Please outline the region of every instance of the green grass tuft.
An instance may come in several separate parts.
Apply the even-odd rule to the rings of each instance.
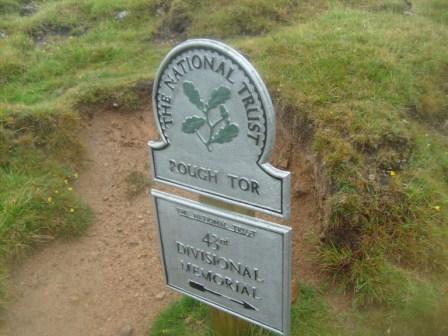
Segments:
[[[161,313],[153,324],[149,333],[150,336],[195,336],[202,336],[209,335],[208,328],[204,325],[207,318],[207,307],[190,298],[185,297],[169,306],[165,311]]]
[[[289,28],[273,35],[242,44],[243,48],[251,54],[284,105],[295,106],[300,119],[310,120],[314,128],[313,149],[320,159],[321,168],[330,179],[328,204],[330,210],[321,248],[316,259],[323,269],[333,275],[338,283],[352,290],[366,303],[387,303],[400,280],[386,276],[391,268],[417,269],[423,272],[445,272],[448,260],[446,203],[448,189],[446,183],[434,183],[442,180],[446,165],[446,137],[431,128],[446,117],[447,96],[443,93],[448,49],[439,47],[448,35],[447,29],[421,16],[409,18],[397,13],[364,11],[337,7],[303,25]]]
[[[151,186],[151,181],[146,175],[139,171],[132,171],[130,172],[129,172],[125,179],[126,185],[126,192],[128,197],[132,199],[133,198],[139,195],[145,191],[145,190]]]
[[[77,236],[84,232],[92,218],[91,212],[73,192],[73,183],[77,177],[73,163],[83,156],[77,135],[79,130],[78,119],[74,114],[66,113],[55,114],[44,110],[22,110],[0,112],[0,266],[0,274],[6,274],[5,263],[24,255],[35,245],[52,240],[58,236],[67,238]],[[5,296],[5,276],[0,276],[0,298]]]
[[[208,316],[208,308],[194,300],[189,298],[182,298],[181,300],[174,303],[159,315],[153,325],[149,333],[150,336],[160,336],[164,335],[177,336],[194,336],[192,335],[210,336],[214,335]],[[341,335],[342,330],[335,324],[336,318],[332,316],[330,309],[323,300],[320,293],[313,288],[306,285],[301,285],[299,292],[299,300],[292,308],[292,336],[331,335]],[[275,335],[258,327],[253,327],[249,332],[248,336],[264,336]]]

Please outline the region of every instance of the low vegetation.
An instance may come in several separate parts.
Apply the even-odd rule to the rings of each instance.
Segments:
[[[141,104],[140,96],[147,88],[163,56],[178,41],[192,37],[211,37],[225,40],[248,55],[266,81],[280,113],[293,119],[300,130],[305,123],[312,126],[311,139],[302,145],[315,155],[317,169],[327,182],[319,190],[327,190],[322,206],[326,210],[322,235],[314,238],[314,264],[334,281],[327,286],[337,287],[353,296],[353,308],[339,313],[326,300],[326,292],[302,284],[299,301],[294,307],[294,335],[444,335],[448,327],[443,317],[448,311],[445,299],[448,255],[448,58],[448,3],[444,0],[414,0],[412,15],[402,0],[233,1],[85,0],[35,1],[33,6],[21,0],[0,0],[0,258],[4,260],[20,255],[30,246],[55,236],[81,233],[89,220],[89,212],[72,193],[72,185],[79,171],[82,149],[78,141],[80,115],[92,115],[100,108],[129,113]],[[190,300],[183,300],[165,311],[153,327],[151,335],[208,335],[206,309]],[[147,182],[140,176],[129,177],[130,195]]]
[[[207,320],[209,312],[205,306],[190,298],[183,298],[183,299],[169,306],[159,317],[152,327],[149,334],[150,335],[189,336],[212,336],[213,332],[208,325]],[[339,328],[335,323],[336,319],[330,315],[330,311],[319,293],[311,287],[305,286],[301,286],[300,295],[301,299],[292,307],[292,335],[320,335],[324,336],[337,335]],[[253,327],[249,332],[249,336],[267,336],[271,334],[264,331],[259,328]]]
[[[279,100],[297,110],[297,117],[314,125],[313,150],[319,159],[321,168],[330,179],[328,200],[330,207],[323,240],[319,245],[316,261],[326,271],[334,275],[335,279],[357,294],[356,299],[359,303],[381,303],[392,304],[402,301],[407,295],[403,280],[410,279],[408,272],[440,273],[446,271],[447,257],[447,187],[446,180],[447,158],[446,136],[447,130],[448,104],[446,82],[448,49],[439,46],[448,35],[447,28],[424,17],[409,17],[394,13],[336,8],[304,25],[287,29],[272,36],[264,37],[245,45],[248,53],[255,56],[258,66],[265,73]]]
[[[77,141],[78,121],[75,115],[62,112],[34,111],[34,113],[17,110],[9,110],[0,112],[0,262],[3,264],[22,256],[34,245],[51,240],[56,236],[72,237],[81,233],[89,223],[91,216],[89,211],[74,194],[73,184],[79,176],[74,166],[68,163],[80,155],[80,147]],[[5,275],[0,278],[1,289],[4,290]],[[1,273],[6,275],[6,270],[1,265]]]

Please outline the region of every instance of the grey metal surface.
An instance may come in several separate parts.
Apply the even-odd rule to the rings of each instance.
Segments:
[[[247,60],[232,48],[215,41],[201,39],[187,41],[174,48],[163,61],[155,79],[153,97],[153,107],[161,138],[161,142],[149,142],[154,179],[234,204],[285,218],[289,218],[290,200],[290,173],[276,169],[267,162],[273,146],[275,137],[275,114],[267,89],[257,72]]]
[[[290,325],[291,244],[291,228],[254,218],[225,211],[152,189],[154,199],[161,245],[162,260],[168,287],[229,313],[256,324],[281,335],[289,335]]]

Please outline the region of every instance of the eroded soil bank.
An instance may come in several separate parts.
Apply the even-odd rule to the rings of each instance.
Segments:
[[[16,336],[43,336],[118,335],[127,330],[134,329],[133,335],[145,335],[152,319],[174,296],[164,288],[151,206],[146,190],[135,196],[130,196],[129,176],[148,176],[147,140],[158,136],[154,130],[151,111],[126,112],[101,111],[95,113],[94,118],[84,120],[83,138],[89,160],[76,185],[76,191],[92,207],[95,217],[95,222],[85,235],[73,241],[58,240],[40,249],[14,268],[11,277],[12,295],[1,331],[1,335]]]
[[[145,185],[136,196],[134,183],[142,183],[148,174],[147,140],[160,138],[155,128],[151,111],[121,112],[113,110],[99,110],[84,119],[83,138],[89,160],[76,185],[76,191],[94,210],[95,222],[85,235],[79,239],[71,241],[58,240],[42,248],[14,268],[11,277],[12,295],[0,334],[18,336],[145,335],[154,317],[176,295],[165,289],[161,267],[152,206]],[[303,134],[295,134],[279,120],[277,130],[276,147],[273,152],[272,163],[282,169],[290,170],[292,174],[292,215],[290,224],[294,230],[294,245],[293,268],[296,280],[318,284],[319,276],[308,257],[311,249],[305,237],[318,234],[319,226],[318,197],[314,159],[306,150],[306,139]],[[187,195],[193,199],[198,198],[193,195]]]

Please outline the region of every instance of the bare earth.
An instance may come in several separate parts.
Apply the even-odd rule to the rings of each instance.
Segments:
[[[152,112],[147,110],[134,112],[101,111],[95,113],[93,118],[85,121],[83,138],[90,162],[82,173],[75,189],[93,210],[96,218],[95,222],[85,235],[73,241],[58,240],[36,252],[19,265],[15,266],[11,275],[12,298],[0,328],[0,335],[17,336],[145,336],[152,320],[177,295],[165,289],[160,262],[160,257],[151,202],[146,192],[132,199],[126,194],[127,186],[125,179],[132,171],[140,172],[148,176],[147,140],[160,137],[154,127]],[[319,221],[317,207],[318,201],[312,159],[303,149],[306,139],[283,126],[279,121],[276,143],[272,163],[279,168],[292,170],[292,213],[290,225],[294,228],[294,243],[293,268],[297,287],[297,280],[318,285],[320,276],[311,262],[302,257],[311,252],[306,237],[310,234],[317,234]],[[336,295],[330,295],[330,301],[342,309],[348,302]]]
[[[0,334],[11,336],[69,336],[124,335],[128,325],[134,329],[133,335],[147,335],[147,329],[155,315],[171,300],[173,294],[165,290],[161,271],[158,243],[156,239],[150,200],[146,192],[130,200],[126,193],[127,185],[125,178],[131,171],[139,171],[148,176],[147,140],[158,137],[153,129],[152,112],[148,111],[121,113],[112,111],[96,113],[94,118],[86,122],[83,138],[91,161],[81,175],[76,190],[93,210],[97,220],[83,237],[69,242],[59,240],[40,250],[15,268],[11,277],[12,297]]]

